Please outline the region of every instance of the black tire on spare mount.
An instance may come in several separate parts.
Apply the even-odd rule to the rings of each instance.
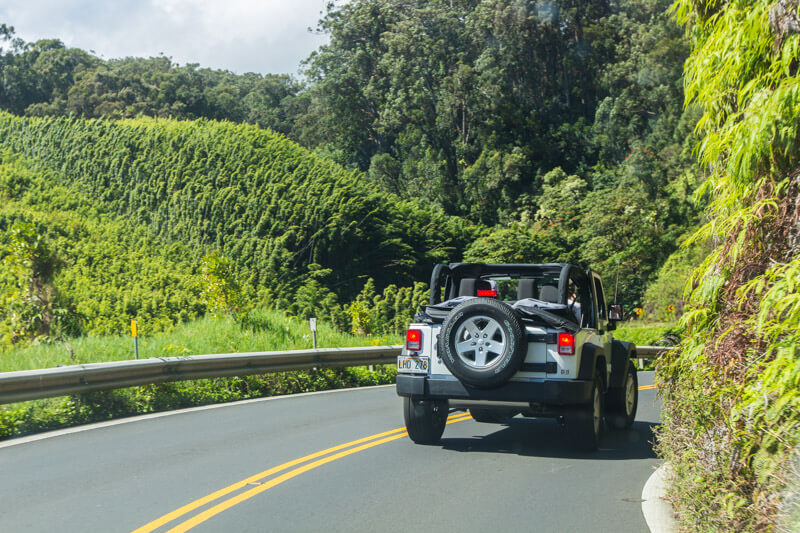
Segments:
[[[499,301],[488,298],[474,298],[456,306],[445,319],[440,336],[439,346],[439,354],[450,372],[464,384],[482,388],[496,387],[506,382],[518,371],[526,356],[527,344],[525,329],[517,313],[509,306]]]

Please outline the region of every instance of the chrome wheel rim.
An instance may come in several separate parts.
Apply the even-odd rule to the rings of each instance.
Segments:
[[[506,334],[498,321],[490,317],[481,315],[470,317],[457,328],[455,335],[455,351],[461,361],[469,367],[480,370],[490,368],[500,362],[505,351],[507,342]]]

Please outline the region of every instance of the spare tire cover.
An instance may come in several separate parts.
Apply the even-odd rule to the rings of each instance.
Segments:
[[[499,386],[507,381],[515,374],[526,357],[527,345],[524,327],[516,311],[504,303],[488,298],[473,298],[455,307],[443,323],[439,345],[439,355],[452,374],[465,384],[476,387],[487,388]]]

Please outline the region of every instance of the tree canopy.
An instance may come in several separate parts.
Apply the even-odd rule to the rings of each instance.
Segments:
[[[267,74],[242,74],[175,64],[167,57],[104,60],[55,40],[23,43],[4,25],[0,106],[20,116],[205,118],[250,123],[285,134],[323,158],[360,173],[354,180],[373,191],[486,228],[479,240],[466,243],[461,251],[471,258],[511,256],[583,262],[605,274],[620,278],[621,296],[630,307],[641,305],[644,289],[687,231],[695,226],[704,200],[691,197],[701,177],[691,156],[699,110],[695,105],[683,106],[682,66],[689,52],[687,39],[667,12],[667,0],[625,0],[621,2],[500,0],[356,0],[342,4],[332,2],[317,27],[331,39],[304,62],[305,81]],[[298,237],[291,231],[280,237],[288,243]],[[508,239],[510,227],[520,231],[518,238]]]

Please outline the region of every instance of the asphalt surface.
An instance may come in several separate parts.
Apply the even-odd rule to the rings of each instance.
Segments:
[[[609,431],[600,450],[591,454],[574,450],[564,429],[551,419],[514,419],[507,425],[481,424],[466,418],[448,425],[440,445],[416,446],[398,429],[403,427],[401,401],[390,386],[239,403],[132,421],[33,441],[0,442],[0,532],[69,532],[154,530],[183,530],[197,523],[192,531],[517,531],[648,532],[641,510],[642,487],[659,462],[651,449],[652,429],[659,421],[660,407],[653,389],[640,391],[638,418],[630,431]],[[246,481],[184,513],[177,512],[156,529],[152,521],[242,480]],[[652,372],[642,372],[639,386],[652,384]],[[301,461],[295,460],[347,443],[353,443]],[[281,464],[286,467],[269,475],[262,473]],[[352,441],[387,432],[391,433],[356,443]]]

